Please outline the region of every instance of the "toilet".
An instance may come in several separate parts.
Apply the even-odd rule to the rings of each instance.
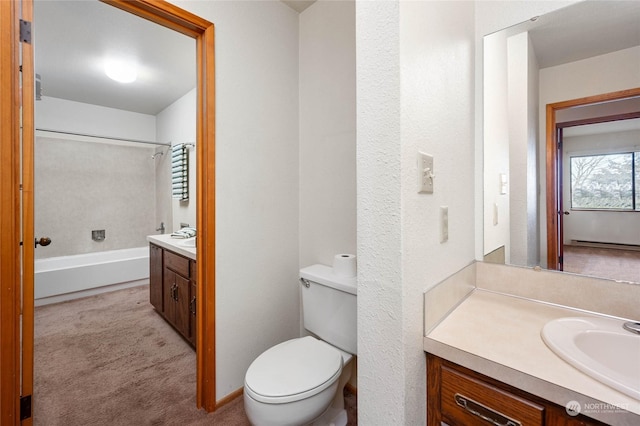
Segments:
[[[300,288],[302,299],[304,328],[315,335],[289,340],[278,344],[265,351],[254,360],[246,372],[244,387],[244,407],[250,422],[256,426],[299,426],[304,425],[323,426],[327,425],[344,426],[348,422],[344,403],[343,390],[350,377],[352,356],[357,354],[356,315],[356,278],[336,275],[331,267],[318,264],[300,269]]]

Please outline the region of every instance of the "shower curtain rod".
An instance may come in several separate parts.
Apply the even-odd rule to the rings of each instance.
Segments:
[[[165,143],[149,141],[142,140],[130,139],[115,137],[103,136],[99,135],[69,132],[47,129],[37,128],[34,130],[39,131],[48,132],[62,134],[78,136],[95,138],[106,139],[125,142],[130,142],[146,144],[158,145],[167,146],[171,146],[171,143]]]

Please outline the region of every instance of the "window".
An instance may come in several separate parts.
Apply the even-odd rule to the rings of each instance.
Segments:
[[[571,208],[576,209],[621,210],[631,210],[640,211],[640,152],[629,152],[624,153],[578,156],[570,156],[571,190]]]

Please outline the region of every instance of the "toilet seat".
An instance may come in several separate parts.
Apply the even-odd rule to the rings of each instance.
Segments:
[[[278,404],[296,401],[308,398],[321,392],[333,384],[341,374],[343,363],[341,352],[329,344],[310,336],[283,342],[269,349],[256,358],[247,371],[245,378],[245,392],[252,398],[262,403]]]

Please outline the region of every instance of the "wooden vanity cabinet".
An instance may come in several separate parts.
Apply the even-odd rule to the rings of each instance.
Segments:
[[[188,341],[195,346],[195,301],[196,291],[195,282],[191,278],[195,279],[195,261],[156,245],[150,244],[150,302],[163,317]]]
[[[150,243],[150,303],[154,306],[157,311],[162,313],[164,309],[163,302],[163,288],[162,284],[163,276],[163,249],[160,247]]]
[[[605,426],[607,425],[582,415],[570,416],[566,413],[565,408],[483,375],[433,355],[427,353],[427,426],[485,426],[489,424],[512,426]]]

